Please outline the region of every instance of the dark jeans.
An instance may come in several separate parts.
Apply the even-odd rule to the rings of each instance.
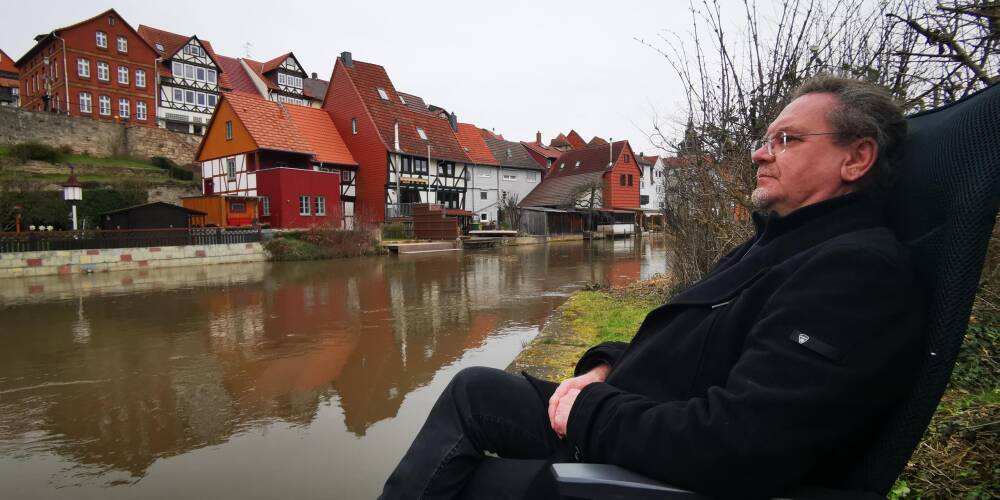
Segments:
[[[555,384],[543,382],[533,385],[524,377],[489,368],[476,367],[462,370],[454,378],[437,400],[424,425],[397,467],[389,477],[383,489],[382,499],[419,499],[531,497],[550,498],[555,495],[554,485],[548,465],[553,459],[563,460],[569,456],[566,446],[550,427],[547,412],[547,398],[555,388]],[[504,475],[517,477],[483,478],[487,466],[500,463],[516,465],[505,470]],[[484,458],[484,452],[490,452],[504,458],[537,460],[510,461]]]

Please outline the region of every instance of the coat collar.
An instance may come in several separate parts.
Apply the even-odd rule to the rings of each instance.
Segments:
[[[843,234],[885,225],[882,210],[869,196],[861,193],[852,193],[801,208],[783,217],[773,212],[766,216],[754,214],[754,221],[757,231],[756,236],[746,243],[726,261],[721,263],[704,278],[676,296],[667,304],[715,304],[724,302],[748,286],[771,267],[776,265],[799,253]]]

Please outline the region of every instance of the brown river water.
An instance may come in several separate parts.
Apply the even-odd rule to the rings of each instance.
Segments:
[[[485,250],[312,262],[240,264],[0,281],[0,499],[179,498],[375,498],[438,395],[456,371],[473,364],[504,368],[537,333],[550,313],[587,282],[622,284],[666,271],[663,243],[649,239],[587,244],[579,242]]]

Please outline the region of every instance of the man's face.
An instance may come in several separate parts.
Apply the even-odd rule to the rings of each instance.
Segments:
[[[836,145],[834,135],[809,135],[798,138],[789,137],[787,144],[783,149],[780,137],[782,131],[790,135],[827,133],[835,131],[826,118],[828,112],[837,105],[837,98],[831,94],[812,93],[799,97],[786,106],[768,128],[766,136],[778,138],[774,141],[774,156],[769,154],[765,145],[752,153],[751,159],[757,166],[757,186],[751,197],[756,207],[765,211],[774,211],[781,215],[785,215],[799,208],[850,192],[850,188],[842,177],[842,168],[851,158],[851,147]]]

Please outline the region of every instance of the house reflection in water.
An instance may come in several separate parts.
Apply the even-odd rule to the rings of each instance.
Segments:
[[[192,268],[147,271],[140,275],[102,275],[15,281],[0,297],[5,329],[0,337],[0,456],[50,452],[99,472],[120,471],[138,479],[159,459],[226,442],[245,431],[279,420],[303,427],[316,421],[324,404],[339,405],[347,433],[361,439],[376,422],[394,421],[409,394],[430,383],[438,372],[513,328],[537,328],[572,289],[604,277],[621,282],[662,271],[641,257],[589,250],[581,244],[513,248],[502,252],[439,254],[414,258],[376,258],[307,263],[236,265],[227,270]]]

